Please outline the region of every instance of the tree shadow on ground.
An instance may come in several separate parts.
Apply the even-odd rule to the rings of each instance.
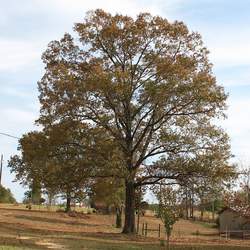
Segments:
[[[43,222],[57,224],[74,225],[80,226],[84,226],[97,227],[102,225],[96,224],[91,224],[83,222],[75,221],[74,220],[70,221],[63,220],[51,218],[41,217],[36,216],[22,215],[15,215],[14,217],[18,219],[33,220],[31,221],[38,222]]]

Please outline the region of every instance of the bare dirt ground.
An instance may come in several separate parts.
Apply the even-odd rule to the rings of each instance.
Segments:
[[[136,242],[136,244],[151,244],[155,242],[159,243],[158,233],[149,231],[147,237],[141,236],[129,236],[120,234],[120,229],[116,229],[114,225],[116,218],[112,215],[88,214],[77,217],[72,217],[64,213],[41,211],[32,211],[14,206],[2,206],[0,208],[0,245],[3,243],[14,242],[15,245],[36,246],[41,249],[67,249],[63,240],[82,241],[87,240],[100,241],[108,243],[117,243]],[[250,241],[244,240],[238,240],[232,239],[227,241],[219,238],[217,229],[207,225],[195,222],[183,220],[179,220],[174,227],[171,243],[178,244],[192,244],[219,245],[250,246]],[[163,232],[163,225],[159,219],[153,216],[141,217],[140,231],[142,227],[142,223],[147,223],[149,229],[157,229],[161,224],[161,231]],[[161,233],[161,238],[164,239],[164,233]],[[68,248],[72,250],[77,248]]]

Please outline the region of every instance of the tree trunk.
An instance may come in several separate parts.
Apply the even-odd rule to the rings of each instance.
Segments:
[[[200,195],[200,220],[203,221],[204,217],[204,212],[205,204],[203,203],[205,203],[203,199],[203,195]]]
[[[187,220],[189,218],[188,205],[188,197],[187,188],[186,190],[185,193],[186,191],[185,196],[186,196],[185,199],[185,216]]]
[[[192,190],[191,197],[191,218],[194,219],[194,201],[193,192]]]
[[[132,181],[126,181],[125,186],[126,186],[126,190],[125,209],[125,220],[124,224],[123,233],[129,234],[130,233],[135,233],[135,191],[134,182]]]
[[[193,201],[192,194],[192,190],[190,190],[189,193],[189,216],[192,220],[193,216]]]
[[[122,207],[120,206],[119,205],[116,209],[116,228],[121,228],[122,226]]]
[[[247,186],[247,199],[249,205],[250,203],[250,189],[248,184]]]
[[[215,218],[215,201],[213,198],[212,205],[212,219],[214,222]]]
[[[201,221],[203,221],[204,215],[204,207],[202,203],[201,212]]]
[[[66,207],[65,212],[70,212],[71,210],[71,196],[68,192],[67,194],[66,203]]]
[[[137,222],[136,233],[139,234],[140,222],[140,207],[138,208],[137,217]]]
[[[170,236],[171,235],[167,234],[167,237],[166,242],[167,240],[166,245],[166,249],[169,250],[170,250]]]
[[[47,208],[50,212],[51,209],[53,196],[52,195],[49,191],[48,193],[48,203]]]
[[[49,193],[48,198],[49,207],[53,206],[52,205],[53,196],[50,194]]]
[[[32,183],[32,187],[30,188],[32,188],[31,192],[31,196],[32,204],[36,204],[36,205],[40,204],[41,194],[41,184],[37,181],[34,180]]]

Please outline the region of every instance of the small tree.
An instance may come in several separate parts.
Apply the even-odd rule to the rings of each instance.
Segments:
[[[166,245],[168,250],[169,248],[169,243],[171,234],[175,223],[178,219],[177,212],[175,211],[178,211],[177,206],[178,208],[177,199],[177,192],[171,187],[162,187],[162,183],[160,187],[160,188],[155,190],[157,198],[159,202],[159,213],[160,217],[164,224],[165,229],[167,238],[167,243]]]
[[[19,141],[19,147],[20,155],[15,155],[10,158],[8,165],[12,172],[16,173],[16,181],[20,181],[24,186],[28,186],[32,191],[29,199],[35,204],[39,204],[41,196],[41,190],[45,190],[45,193],[50,194],[50,196],[61,193],[66,199],[66,212],[70,211],[71,207],[70,206],[72,198],[76,196],[79,192],[84,190],[87,182],[85,171],[92,160],[88,161],[86,156],[93,157],[86,153],[86,145],[93,136],[85,136],[85,131],[87,131],[87,126],[70,120],[65,120],[51,127],[46,131],[34,131],[24,135]],[[77,138],[79,133],[81,134],[81,139]]]
[[[178,219],[178,218],[173,210],[167,207],[163,207],[161,211],[161,218],[164,224],[167,238],[167,249],[169,249],[169,244],[170,238],[173,228],[173,227],[175,223]]]
[[[16,202],[15,198],[14,198],[12,193],[11,193],[10,189],[8,189],[4,188],[1,184],[0,186],[0,203],[16,203]]]

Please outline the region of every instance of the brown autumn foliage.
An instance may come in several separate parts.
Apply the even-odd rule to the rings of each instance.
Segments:
[[[207,154],[219,157],[222,163],[221,168],[227,168],[225,163],[230,155],[227,135],[220,129],[213,125],[212,121],[224,116],[223,112],[225,108],[226,96],[222,87],[218,85],[212,71],[212,67],[208,60],[208,51],[204,46],[200,35],[195,32],[190,32],[184,23],[177,22],[170,23],[167,19],[141,12],[136,18],[117,14],[115,16],[98,9],[88,13],[83,22],[75,24],[76,38],[67,33],[60,41],[52,41],[42,57],[45,64],[45,72],[39,84],[41,111],[41,115],[38,122],[47,129],[65,119],[87,124],[91,127],[102,128],[116,147],[118,153],[121,157],[119,164],[119,173],[125,184],[126,193],[125,204],[125,223],[123,233],[133,233],[135,229],[135,190],[141,186],[155,184],[162,180],[178,180],[194,173],[207,176],[212,169],[212,166],[201,168],[194,164],[195,159]],[[147,160],[152,161],[153,156],[162,156],[161,161],[150,165],[142,164]]]

